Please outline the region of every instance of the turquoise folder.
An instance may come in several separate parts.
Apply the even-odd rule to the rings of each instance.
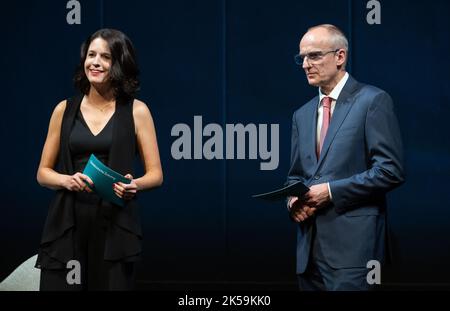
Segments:
[[[105,165],[92,154],[89,159],[83,172],[86,175],[93,181],[94,185],[91,189],[97,193],[105,200],[123,207],[125,201],[116,195],[113,189],[113,184],[119,182],[129,184],[131,180],[116,172],[107,166]]]

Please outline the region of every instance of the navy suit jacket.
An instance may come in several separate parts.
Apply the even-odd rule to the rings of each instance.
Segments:
[[[391,97],[386,92],[373,86],[361,84],[350,76],[336,101],[335,107],[319,159],[316,156],[316,141],[317,111],[319,103],[319,96],[314,98],[294,113],[292,123],[292,136],[291,165],[288,175],[288,183],[299,180],[309,186],[329,182],[332,197],[331,204],[318,210],[315,216],[298,225],[297,248],[297,273],[304,273],[308,262],[312,239],[312,228],[315,221],[316,235],[327,264],[336,269],[358,267],[366,267],[368,261],[374,259],[382,262],[384,257],[386,222],[386,193],[402,183],[404,179],[401,136]]]

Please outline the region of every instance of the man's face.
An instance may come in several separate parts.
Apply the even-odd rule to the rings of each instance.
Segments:
[[[326,87],[335,84],[339,73],[340,66],[344,63],[346,55],[344,50],[339,48],[338,52],[336,47],[332,45],[331,36],[325,28],[315,28],[306,33],[301,40],[299,48],[301,57],[308,56],[304,58],[302,67],[305,71],[308,82],[311,86]]]

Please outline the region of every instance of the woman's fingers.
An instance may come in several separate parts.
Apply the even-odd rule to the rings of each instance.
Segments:
[[[122,198],[123,196],[123,194],[124,188],[119,185],[117,184],[119,183],[114,183],[113,186],[113,190],[118,197]]]
[[[137,189],[137,185],[134,183],[133,182],[129,184],[121,183],[123,182],[120,182],[116,183],[126,191],[135,190]]]
[[[71,176],[71,181],[70,190],[75,191],[86,191],[90,193],[94,191],[89,187],[94,187],[94,183],[88,176],[78,172]],[[113,190],[116,195],[121,198],[126,199],[132,199],[136,195],[137,191],[137,185],[132,181],[129,185],[121,182],[115,183],[113,185]],[[133,177],[130,173],[124,176],[129,179],[133,180]]]
[[[73,190],[77,191],[81,191],[83,190],[85,186],[84,182],[81,178],[79,174],[78,173],[72,176],[73,184],[75,189]]]
[[[121,198],[128,200],[133,198],[136,195],[137,191],[137,187],[136,183],[133,182],[133,176],[130,174],[126,174],[124,177],[131,180],[132,181],[128,184],[127,184],[120,182],[113,184],[113,189],[116,195]]]
[[[130,199],[134,197],[136,195],[137,191],[137,186],[135,183],[125,184],[120,182],[113,184],[113,188],[116,194],[120,197],[124,199]]]
[[[83,174],[79,172],[78,172],[70,177],[70,190],[73,191],[82,191],[86,190],[88,192],[92,192],[92,190],[88,187],[88,183],[90,187],[94,187],[94,183],[93,182],[88,176]]]
[[[93,188],[94,188],[94,184],[92,180],[86,175],[82,174],[80,174],[80,177],[83,181],[83,191],[88,191],[86,192],[91,193],[94,192],[90,189]]]
[[[91,187],[94,187],[94,184],[92,180],[86,175],[82,174],[82,178],[86,181],[88,182]]]

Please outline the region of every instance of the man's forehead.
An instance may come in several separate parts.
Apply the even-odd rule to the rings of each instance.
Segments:
[[[299,45],[300,49],[305,49],[309,50],[317,48],[322,48],[326,47],[330,45],[330,37],[328,33],[324,32],[311,31],[307,33],[306,33],[301,40]]]

